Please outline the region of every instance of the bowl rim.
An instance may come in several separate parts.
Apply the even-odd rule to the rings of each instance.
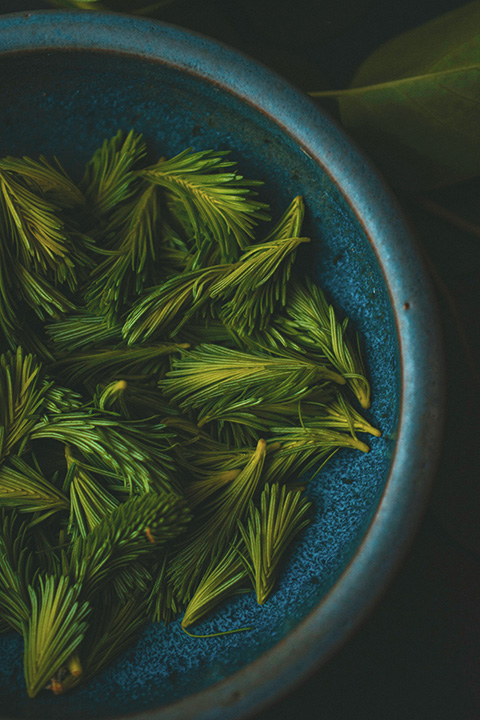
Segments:
[[[389,583],[409,547],[425,509],[438,458],[444,418],[444,362],[442,342],[436,302],[426,268],[399,205],[380,174],[335,121],[302,92],[258,62],[220,42],[161,21],[110,12],[50,10],[12,13],[0,17],[0,56],[42,50],[72,50],[112,52],[164,63],[198,77],[237,96],[267,116],[298,142],[306,154],[324,168],[352,208],[374,250],[387,287],[396,324],[400,354],[401,396],[398,435],[390,471],[381,499],[362,540],[348,564],[325,597],[281,642],[239,671],[201,691],[160,708],[118,716],[138,720],[233,720],[248,716],[281,699],[324,663],[362,622]]]

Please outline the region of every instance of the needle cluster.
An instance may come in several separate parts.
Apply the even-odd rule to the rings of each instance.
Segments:
[[[310,520],[306,473],[314,474],[337,449],[370,450],[358,433],[380,434],[363,415],[371,398],[358,343],[314,281],[294,274],[297,255],[308,251],[309,238],[302,235],[304,200],[296,196],[275,223],[270,221],[268,206],[258,198],[261,183],[244,179],[226,152],[187,150],[149,164],[145,139],[133,130],[107,139],[88,162],[83,176],[75,183],[55,159],[0,158],[0,630],[21,633],[25,643],[24,661],[27,692],[32,697],[45,688],[60,694],[94,675],[126,648],[147,620],[168,622],[182,615],[182,628],[195,624],[229,595],[254,590],[261,605],[273,590],[292,542]]]

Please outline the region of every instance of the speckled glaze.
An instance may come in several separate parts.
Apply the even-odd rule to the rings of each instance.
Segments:
[[[136,645],[98,678],[70,695],[55,698],[46,693],[33,701],[26,698],[21,665],[22,641],[15,635],[0,636],[0,718],[129,718],[137,720],[226,720],[245,717],[290,689],[345,640],[381,592],[407,546],[419,518],[434,467],[441,427],[442,403],[442,364],[438,329],[429,285],[408,231],[394,201],[373,169],[336,125],[301,94],[278,77],[230,49],[172,26],[113,14],[45,12],[0,17],[0,155],[57,155],[74,175],[104,138],[132,126],[146,135],[153,156],[173,154],[187,147],[230,149],[245,176],[265,180],[263,195],[277,215],[297,193],[304,196],[308,208],[305,231],[313,241],[300,259],[301,266],[315,276],[335,304],[360,333],[374,392],[370,418],[383,432],[382,438],[369,438],[371,453],[339,452],[310,485],[309,493],[315,504],[315,518],[295,548],[274,596],[261,608],[252,594],[236,597],[197,627],[205,633],[251,625],[252,631],[204,640],[192,639],[182,632],[178,623],[148,626]]]

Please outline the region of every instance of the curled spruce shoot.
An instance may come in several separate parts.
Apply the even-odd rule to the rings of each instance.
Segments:
[[[294,538],[311,521],[306,515],[312,503],[301,492],[287,491],[286,486],[277,484],[267,484],[262,492],[259,509],[251,502],[248,518],[245,524],[238,520],[240,532],[246,548],[246,554],[239,553],[254,587],[258,603],[263,604],[273,590],[283,557]]]
[[[154,417],[162,418],[162,423],[166,423],[170,420],[169,416],[178,417],[178,411],[170,405],[160,392],[155,383],[150,381],[148,376],[113,381],[105,386],[99,385],[93,399],[94,405],[104,412],[111,412],[125,419],[150,419]]]

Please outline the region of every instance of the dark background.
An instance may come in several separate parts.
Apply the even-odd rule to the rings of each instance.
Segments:
[[[480,406],[479,380],[480,339],[478,315],[480,295],[480,237],[419,208],[411,199],[399,196],[430,268],[437,295],[445,339],[448,387],[445,437],[431,498],[422,524],[407,557],[389,588],[355,636],[322,668],[292,694],[258,716],[257,720],[289,720],[293,718],[332,720],[480,720]],[[346,86],[358,64],[377,46],[401,32],[460,5],[456,0],[289,0],[177,0],[162,11],[163,19],[204,33],[244,51],[273,68],[306,91]],[[480,220],[480,183],[475,181],[446,194],[447,207],[466,209],[469,219]],[[48,8],[47,3],[23,0],[0,0],[0,13]]]

